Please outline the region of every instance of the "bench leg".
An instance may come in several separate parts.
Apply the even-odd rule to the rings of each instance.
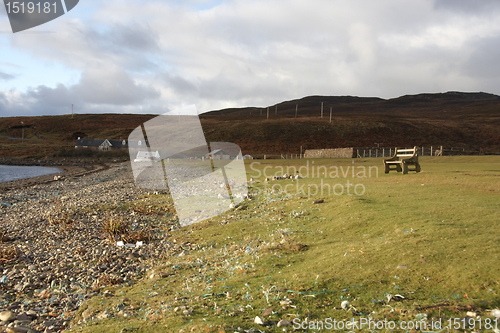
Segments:
[[[408,174],[408,165],[405,163],[403,163],[403,174]]]
[[[397,172],[402,172],[402,169],[401,164],[396,164],[397,170]]]
[[[384,163],[384,170],[386,174],[389,173],[390,170],[389,165],[390,164]]]

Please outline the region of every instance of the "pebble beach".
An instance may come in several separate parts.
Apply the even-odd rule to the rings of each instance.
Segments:
[[[83,169],[75,166],[56,178],[52,175],[38,180],[24,180],[11,183],[0,188],[0,238],[0,332],[58,332],[69,328],[70,323],[79,307],[85,300],[99,294],[100,287],[121,283],[134,284],[153,264],[155,259],[182,251],[179,245],[153,241],[162,239],[170,228],[175,228],[175,218],[162,220],[162,225],[152,225],[154,220],[149,212],[143,214],[126,205],[149,193],[135,185],[129,163],[117,163],[104,166]],[[120,236],[105,232],[102,225],[111,219],[137,230],[148,227],[148,238],[132,243],[120,241]],[[123,207],[107,211],[101,207]]]

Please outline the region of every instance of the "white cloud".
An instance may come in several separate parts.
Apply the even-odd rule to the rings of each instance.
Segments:
[[[455,90],[480,90],[500,94],[500,72],[488,68],[497,68],[496,59],[500,49],[500,2],[486,1],[471,9],[468,1],[432,0],[413,1],[389,0],[312,0],[307,2],[299,0],[151,1],[110,0],[105,2],[96,2],[95,15],[78,19],[78,6],[71,12],[73,16],[62,17],[54,21],[52,28],[58,30],[56,34],[0,36],[9,39],[11,47],[36,56],[41,64],[54,62],[81,73],[80,82],[68,83],[68,78],[60,78],[66,84],[20,92],[21,96],[42,100],[57,109],[57,95],[65,105],[69,99],[78,101],[84,110],[113,112],[165,110],[195,103],[201,111],[231,106],[267,106],[283,100],[315,94],[393,97],[409,93]],[[24,103],[36,109],[36,104]],[[4,59],[15,64],[15,59]]]

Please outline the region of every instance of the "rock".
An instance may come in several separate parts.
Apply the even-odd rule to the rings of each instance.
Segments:
[[[93,311],[90,307],[88,308],[82,312],[82,318],[85,320],[91,318],[93,313]]]
[[[290,326],[292,323],[290,321],[282,319],[283,320],[281,320],[277,323],[277,327],[279,327]]]
[[[264,325],[264,323],[263,319],[258,316],[256,316],[254,320],[254,323],[260,325]]]
[[[500,318],[500,310],[498,309],[493,309],[495,310],[491,310],[490,315],[497,318]]]
[[[30,310],[26,312],[26,316],[27,314],[28,316],[36,318],[38,316],[36,312],[32,310]]]
[[[15,320],[17,316],[14,312],[10,311],[2,311],[4,312],[0,312],[0,321],[4,321],[9,322]]]
[[[321,199],[313,201],[313,205],[314,204],[324,203],[324,199]]]
[[[32,317],[27,315],[26,313],[21,313],[23,314],[19,314],[16,318],[16,320],[23,321],[31,321],[32,319]]]
[[[96,318],[99,320],[107,319],[109,316],[109,312],[106,310],[102,312],[97,315]]]
[[[468,311],[466,315],[470,317],[476,317],[477,315],[477,313],[476,312]]]
[[[265,309],[262,311],[262,315],[264,316],[268,316],[270,315],[275,311],[271,308],[267,308],[269,309]]]
[[[408,269],[408,266],[406,265],[401,265],[396,267],[398,268],[396,269]]]
[[[346,300],[347,301],[343,301],[341,304],[341,308],[344,309],[348,309],[350,305],[350,302]]]
[[[28,328],[22,326],[18,326],[16,327],[7,327],[5,331],[8,333],[18,333],[28,332],[32,331]]]
[[[51,297],[51,295],[49,289],[44,289],[46,290],[41,291],[39,295],[37,296],[41,299],[47,299]]]

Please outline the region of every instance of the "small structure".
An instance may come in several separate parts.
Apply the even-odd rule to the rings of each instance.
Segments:
[[[96,149],[100,150],[105,151],[113,149],[128,149],[128,140],[99,139],[84,139],[78,138],[75,144],[75,148],[85,148]]]
[[[253,157],[251,155],[247,154],[248,155],[245,155],[241,158],[244,160],[253,160]]]
[[[309,149],[305,150],[304,158],[354,158],[356,157],[355,150],[354,148],[335,148],[331,149]]]
[[[231,156],[223,150],[221,149],[217,149],[205,155],[211,159],[216,160],[227,160],[231,159]]]
[[[385,173],[389,173],[390,170],[397,170],[397,172],[402,172],[407,175],[408,171],[413,171],[420,172],[421,170],[418,160],[417,148],[416,146],[411,149],[398,149],[396,146],[394,156],[389,159],[384,159],[384,167]],[[410,169],[409,166],[414,166],[414,168]],[[391,168],[391,166],[395,166],[395,168]]]
[[[134,162],[152,162],[150,161],[158,162],[162,160],[158,151],[139,151],[135,159],[134,158]]]

